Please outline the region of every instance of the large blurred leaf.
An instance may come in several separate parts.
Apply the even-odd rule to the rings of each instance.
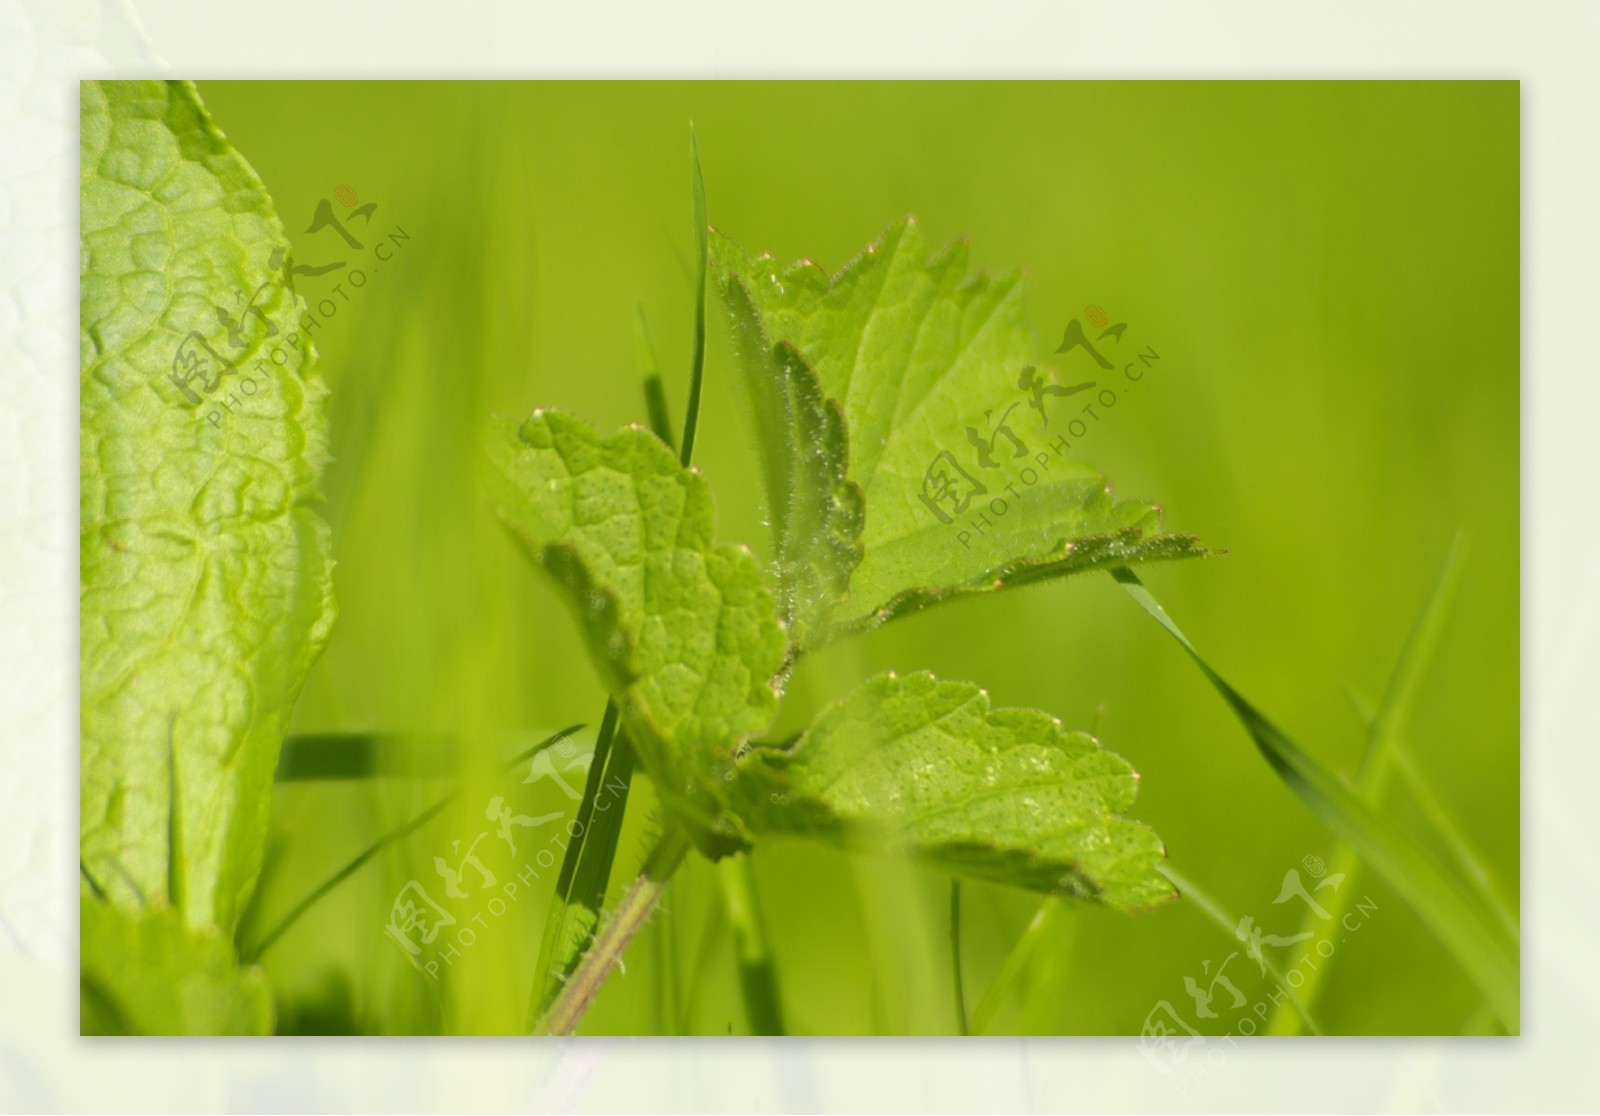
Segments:
[[[192,86],[184,83],[90,82],[81,89],[81,793],[80,841],[86,875],[116,905],[169,905],[192,928],[215,926],[230,936],[260,869],[273,776],[284,728],[306,672],[324,643],[334,614],[328,528],[315,510],[326,452],[322,386],[297,328],[298,301],[288,281],[287,241],[260,180],[207,117]],[[84,964],[99,964],[86,939]]]
[[[735,757],[744,741],[770,724],[778,701],[770,683],[785,650],[783,632],[756,559],[744,546],[712,546],[712,505],[708,485],[697,471],[684,468],[663,441],[636,425],[602,439],[594,429],[572,416],[540,409],[522,424],[502,423],[489,439],[490,481],[499,516],[564,590],[582,625],[595,666],[618,704],[631,741],[664,795],[690,823],[705,851],[725,851],[739,844],[730,820],[719,816]]]
[[[783,269],[770,256],[753,257],[721,234],[711,244],[713,270],[734,322],[735,341],[755,401],[780,572],[800,568],[796,640],[814,645],[826,638],[818,613],[831,607],[836,629],[869,627],[960,593],[978,592],[1104,566],[1204,553],[1191,535],[1162,534],[1159,508],[1114,500],[1101,475],[1064,451],[1066,423],[1077,411],[1059,400],[1075,386],[1033,368],[1037,348],[1022,316],[1022,281],[968,276],[963,242],[930,256],[919,226],[910,217],[897,222],[834,278],[807,260]],[[840,408],[843,429],[831,428],[828,400]],[[847,598],[834,606],[834,585],[849,583]],[[1050,426],[1057,405],[1075,410]]]
[[[1133,804],[1138,777],[1128,764],[1084,733],[1068,732],[1050,714],[1030,709],[991,709],[987,693],[971,683],[940,681],[925,672],[903,677],[890,673],[877,676],[821,713],[791,750],[757,749],[743,763],[735,789],[736,808],[753,832],[813,837],[848,847],[897,849],[955,873],[1095,901],[1120,909],[1144,908],[1173,897],[1174,891],[1158,869],[1166,853],[1155,832],[1120,815]]]
[[[80,1033],[87,1035],[261,1035],[271,1032],[272,996],[260,968],[239,968],[229,941],[215,928],[193,929],[171,908],[157,905],[134,911],[112,906],[90,896],[83,896],[80,919]]]

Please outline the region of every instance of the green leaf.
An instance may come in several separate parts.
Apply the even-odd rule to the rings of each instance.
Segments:
[[[207,117],[192,86],[186,83],[86,82],[81,89],[80,551],[81,603],[81,855],[86,870],[116,905],[169,905],[192,928],[214,926],[231,935],[260,868],[279,743],[303,679],[326,639],[334,614],[328,527],[316,512],[325,451],[324,388],[315,375],[309,343],[297,334],[299,303],[287,281],[287,241],[260,180]]]
[[[1147,908],[1174,896],[1159,870],[1165,851],[1153,830],[1121,816],[1134,801],[1138,777],[1127,762],[1040,710],[991,708],[987,694],[974,684],[938,680],[926,672],[900,676],[890,673],[876,676],[822,712],[791,750],[755,749],[742,765],[735,789],[735,806],[753,833],[810,837],[853,849],[878,848],[905,852],[957,874],[1095,901],[1122,910]]]
[[[229,940],[216,928],[193,929],[173,908],[155,905],[133,912],[84,895],[80,913],[80,1034],[92,1035],[263,1035],[271,1033],[273,1016],[271,991],[260,968],[239,968]]]
[[[712,271],[733,318],[735,339],[756,410],[780,567],[811,570],[811,583],[797,586],[796,637],[811,645],[838,631],[864,628],[950,598],[1089,569],[1205,553],[1192,536],[1162,533],[1158,507],[1113,499],[1101,474],[1064,453],[1058,440],[1075,411],[1056,414],[1047,395],[1036,412],[1021,378],[1035,362],[1036,343],[1024,323],[1021,275],[967,277],[967,246],[959,242],[931,256],[916,221],[906,218],[895,224],[833,279],[808,260],[783,269],[769,256],[752,257],[720,233],[712,238]],[[804,607],[807,593],[848,580],[848,597],[833,610],[833,628],[824,634]],[[844,431],[832,433],[818,401],[837,401]],[[849,484],[864,498],[865,524],[856,523]],[[958,487],[942,500],[934,483],[941,473]],[[855,566],[853,525],[864,553]]]
[[[685,818],[702,849],[715,856],[743,845],[733,820],[721,815],[736,756],[747,739],[770,724],[778,702],[770,682],[783,657],[784,635],[756,558],[744,546],[713,546],[710,490],[697,470],[683,468],[666,444],[636,425],[602,439],[591,426],[560,412],[537,410],[525,423],[501,423],[489,442],[490,482],[497,512],[534,558],[562,587],[582,626],[594,665],[617,702],[630,740],[666,800]]]
[[[769,345],[762,333],[759,311],[743,284],[734,279],[724,293],[732,316],[735,345],[742,357],[760,430],[785,432],[782,437],[760,437],[758,446],[769,502],[781,606],[793,642],[804,648],[825,642],[833,611],[848,597],[851,575],[863,558],[864,498],[860,487],[847,478],[848,440],[843,413],[837,401],[825,399],[815,374],[791,344]]]

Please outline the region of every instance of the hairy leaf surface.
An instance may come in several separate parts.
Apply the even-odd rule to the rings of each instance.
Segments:
[[[762,332],[758,309],[743,286],[735,283],[725,291],[732,316],[736,346],[749,372],[748,381],[761,430],[785,432],[783,437],[760,437],[758,447],[769,498],[781,606],[794,642],[804,647],[825,641],[833,610],[847,597],[852,573],[862,560],[863,496],[859,486],[847,478],[848,441],[843,414],[837,401],[825,398],[816,375],[796,349],[786,342],[770,346]]]
[[[793,564],[785,550],[797,509],[816,511],[845,482],[864,496],[864,527],[855,511],[860,550],[812,543],[803,557],[826,571],[821,584],[849,581],[848,597],[832,609],[833,631],[869,627],[960,593],[979,592],[1089,569],[1204,553],[1192,536],[1161,533],[1159,508],[1113,498],[1102,475],[1067,451],[1065,433],[1082,402],[1023,387],[1038,382],[1066,390],[1057,378],[1034,368],[1036,346],[1023,320],[1021,275],[968,277],[964,242],[930,255],[919,225],[909,218],[897,222],[834,278],[807,260],[784,269],[769,256],[752,257],[719,233],[712,242],[713,272],[734,320],[734,336],[756,406],[780,566]],[[820,436],[795,407],[774,406],[807,380],[797,363],[814,376],[822,398],[841,407],[845,437]],[[803,643],[819,643],[827,635],[812,623],[797,633]],[[834,533],[849,538],[850,514],[837,516]]]
[[[287,241],[259,178],[211,122],[187,83],[87,82],[81,88],[80,556],[81,570],[81,855],[86,871],[115,905],[168,905],[192,928],[214,926],[230,936],[260,868],[274,771],[284,728],[306,672],[323,645],[334,614],[328,528],[316,511],[326,450],[321,387],[308,345],[296,332],[298,302],[286,278]]]
[[[955,873],[1130,909],[1147,907],[1173,897],[1172,887],[1158,871],[1165,850],[1153,830],[1121,816],[1133,803],[1138,777],[1128,764],[1084,733],[1065,731],[1058,720],[1036,709],[991,709],[987,694],[973,683],[940,681],[925,672],[902,677],[892,673],[878,675],[821,713],[791,750],[757,749],[742,764],[735,794],[735,806],[753,833],[815,837],[849,848],[884,848],[907,853]]]

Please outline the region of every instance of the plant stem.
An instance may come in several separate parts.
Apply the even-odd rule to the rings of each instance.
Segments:
[[[785,1034],[776,972],[757,900],[752,863],[747,853],[723,858],[717,864],[718,876],[730,924],[734,934],[740,979],[748,1021],[752,1034],[764,1036],[780,1036]]]
[[[570,1035],[634,937],[642,928],[661,900],[671,876],[681,864],[690,846],[685,831],[670,825],[646,861],[642,871],[603,926],[541,1021],[538,1030],[547,1035]]]
[[[592,939],[592,932],[573,929],[573,915],[588,915],[596,926],[607,894],[633,773],[634,755],[625,733],[616,732],[617,711],[614,698],[607,703],[601,734],[580,808],[581,837],[568,845],[557,887],[557,892],[541,943],[531,1014],[538,1016],[572,972]],[[691,127],[692,197],[699,258],[689,387],[680,457],[683,467],[691,463],[700,403],[705,347],[705,302],[708,243],[705,199],[697,149]],[[648,415],[655,433],[670,446],[672,442],[656,357],[645,328],[642,308],[637,317],[637,335]],[[602,786],[616,785],[619,802],[598,813],[594,804]]]
[[[951,880],[950,905],[950,930],[952,977],[958,1028],[958,1033],[964,1036],[969,1035],[969,1028],[963,981],[961,943],[961,887],[959,879]]]

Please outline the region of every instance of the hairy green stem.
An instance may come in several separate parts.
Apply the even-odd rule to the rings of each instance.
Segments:
[[[547,1008],[590,944],[608,889],[633,773],[634,755],[625,733],[616,731],[616,701],[609,700],[579,814],[580,837],[567,847],[552,908],[541,943],[532,1007],[534,1017]],[[708,252],[705,197],[697,149],[691,128],[692,199],[699,255],[690,379],[680,456],[683,467],[691,463],[700,404],[705,345],[705,299]],[[647,409],[654,433],[670,446],[672,441],[656,355],[646,332],[642,307],[637,316],[637,336]],[[602,812],[594,806],[602,787],[615,786],[618,801]],[[575,919],[587,920],[587,926],[575,925]]]
[[[688,837],[682,829],[674,826],[668,829],[647,859],[643,869],[604,924],[537,1028],[541,1034],[562,1036],[571,1034],[633,939],[643,927],[660,902],[670,878],[681,864],[690,846]]]

